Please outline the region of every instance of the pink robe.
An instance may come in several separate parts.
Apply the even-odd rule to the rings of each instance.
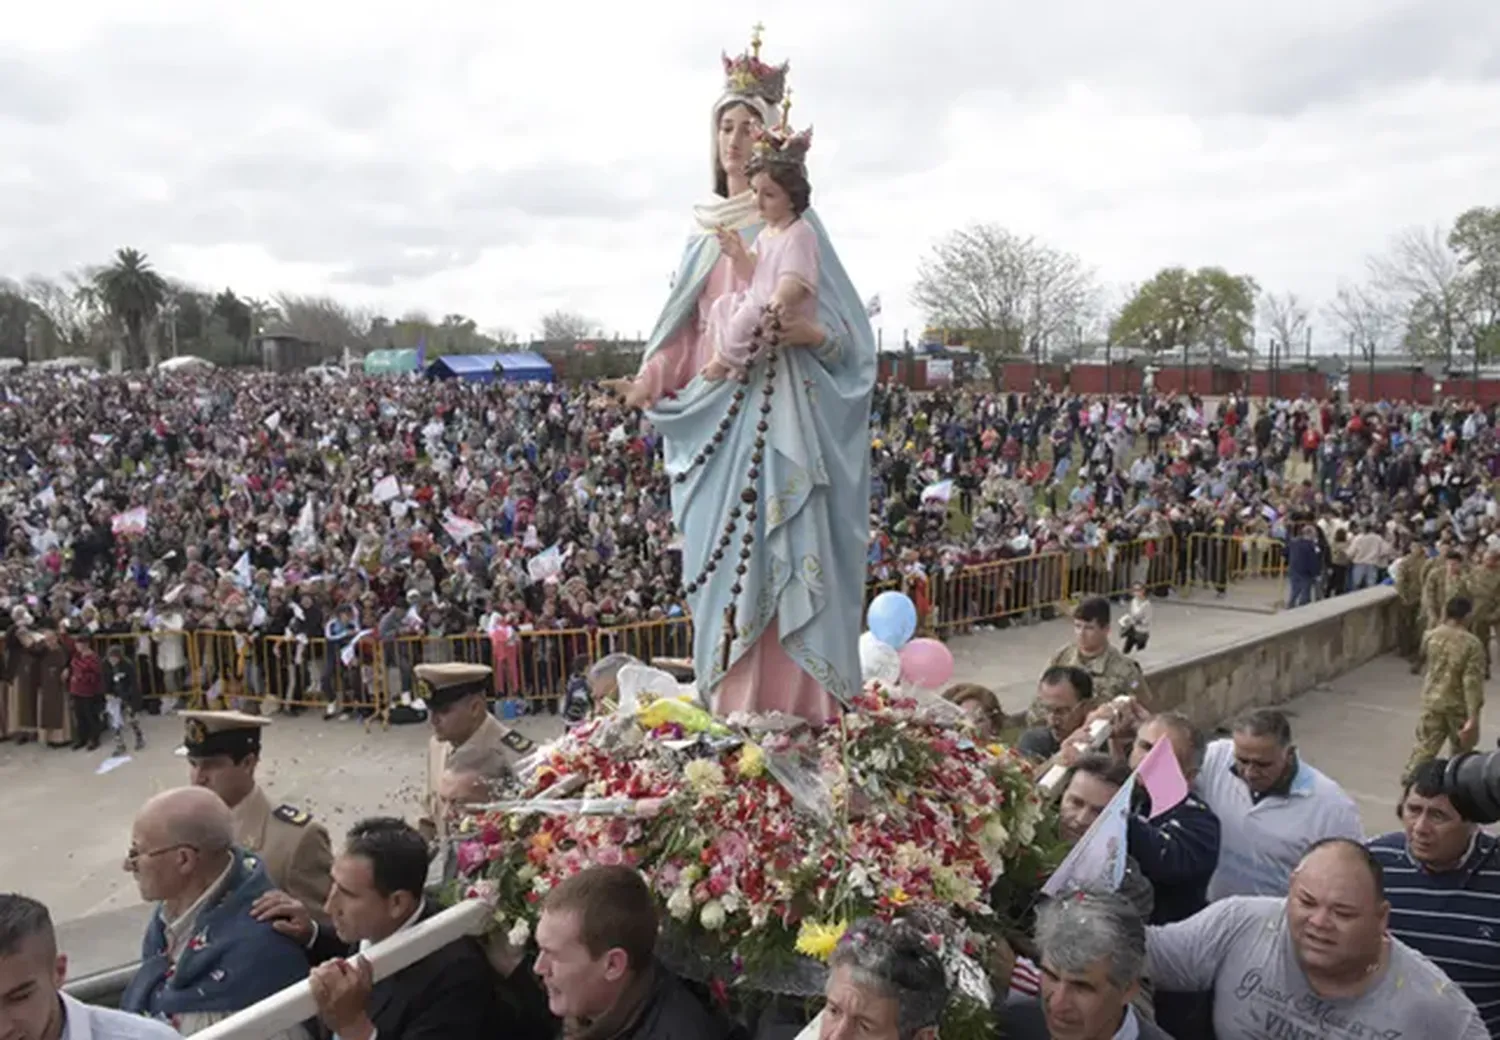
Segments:
[[[780,642],[777,620],[772,620],[754,645],[735,662],[713,692],[714,713],[723,718],[737,711],[756,713],[783,711],[819,725],[839,715],[839,704],[822,686],[787,655]],[[721,257],[710,272],[698,301],[698,320],[677,330],[646,363],[639,374],[651,402],[685,387],[713,358],[717,347],[709,325],[719,299],[731,300],[749,287],[736,277],[729,259]],[[816,251],[811,286],[816,286]],[[728,353],[725,360],[735,361],[733,353]]]

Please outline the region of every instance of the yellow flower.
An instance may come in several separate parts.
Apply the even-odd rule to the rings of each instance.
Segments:
[[[901,886],[897,886],[889,895],[890,902],[898,906],[902,906],[910,902],[911,897]]]
[[[746,743],[742,749],[737,768],[739,775],[748,778],[755,778],[761,776],[765,771],[765,755],[760,747],[752,743]]]
[[[848,920],[842,920],[834,924],[825,924],[805,919],[800,926],[794,949],[798,953],[824,961],[828,960],[848,928]]]

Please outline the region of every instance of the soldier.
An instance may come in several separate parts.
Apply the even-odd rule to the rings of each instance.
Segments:
[[[1450,548],[1441,566],[1429,566],[1429,572],[1424,582],[1422,597],[1424,631],[1438,627],[1443,623],[1445,608],[1449,601],[1458,596],[1468,598],[1469,592],[1467,576],[1464,572],[1464,557],[1460,550]]]
[[[533,742],[520,733],[501,724],[489,711],[488,699],[494,687],[492,670],[486,666],[463,663],[417,665],[414,671],[417,693],[426,704],[434,733],[430,740],[423,810],[419,828],[430,842],[446,837],[446,800],[441,796],[446,786],[444,780],[452,756],[462,748],[466,758],[494,761],[503,773],[482,778],[490,782],[509,780],[519,759],[536,749]]]
[[[1059,649],[1049,663],[1049,667],[1077,667],[1089,673],[1093,686],[1093,696],[1096,702],[1104,703],[1120,696],[1129,696],[1149,705],[1149,692],[1143,672],[1138,662],[1109,644],[1111,609],[1107,599],[1096,597],[1082,601],[1074,612],[1075,641]]]
[[[1475,569],[1469,574],[1469,582],[1473,603],[1473,618],[1471,630],[1485,650],[1485,678],[1489,679],[1491,672],[1491,660],[1490,645],[1495,620],[1500,610],[1500,550],[1490,549],[1484,553],[1482,566]]]
[[[331,842],[327,830],[302,809],[285,803],[274,807],[254,780],[261,750],[262,730],[272,720],[235,711],[190,710],[178,712],[187,721],[185,742],[192,785],[209,788],[229,806],[233,815],[236,845],[259,854],[273,883],[305,906],[319,920],[329,891],[332,860]]]
[[[1420,673],[1420,660],[1418,653],[1422,632],[1420,626],[1422,590],[1422,578],[1427,558],[1426,552],[1418,540],[1413,539],[1407,552],[1401,559],[1396,574],[1395,587],[1400,604],[1398,619],[1398,648],[1402,656],[1412,662],[1412,674]]]
[[[1484,665],[1483,650],[1478,640],[1467,628],[1472,610],[1472,601],[1459,595],[1447,603],[1443,623],[1428,632],[1423,638],[1423,655],[1427,663],[1427,672],[1421,696],[1421,713],[1417,724],[1416,742],[1403,774],[1408,780],[1419,765],[1437,757],[1446,741],[1451,744],[1455,754],[1472,749],[1477,742],[1483,701]]]

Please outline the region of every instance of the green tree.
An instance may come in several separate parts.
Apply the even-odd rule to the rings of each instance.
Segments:
[[[1208,353],[1211,358],[1224,353],[1252,353],[1254,348],[1254,319],[1258,285],[1251,276],[1233,275],[1219,267],[1206,267],[1193,271],[1180,267],[1162,269],[1152,279],[1137,289],[1111,322],[1110,335],[1113,343],[1159,355],[1181,349],[1185,360],[1194,349]]]
[[[254,314],[251,304],[237,296],[231,289],[227,288],[213,298],[212,315],[222,320],[226,333],[237,342],[248,346],[252,337],[254,321]]]
[[[1447,240],[1448,247],[1455,253],[1460,268],[1459,290],[1463,300],[1470,343],[1483,359],[1492,361],[1500,356],[1500,207],[1475,207],[1459,215]]]
[[[1040,361],[1044,350],[1074,344],[1098,311],[1099,292],[1095,276],[1077,257],[1029,237],[1020,236],[996,224],[976,224],[945,236],[920,263],[911,299],[922,311],[929,326],[960,329],[998,381],[1002,357],[1026,353]]]
[[[168,297],[169,287],[166,279],[153,269],[145,255],[132,248],[122,248],[116,254],[113,263],[96,274],[99,295],[107,311],[124,329],[126,350],[126,368],[145,368],[148,363],[146,330],[159,314]]]

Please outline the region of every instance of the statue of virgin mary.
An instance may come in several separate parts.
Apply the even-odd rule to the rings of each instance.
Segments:
[[[743,172],[756,131],[772,127],[785,92],[786,66],[772,67],[761,60],[758,28],[748,53],[724,61],[727,88],[712,108],[713,199],[694,208],[694,223],[669,298],[647,343],[642,369],[635,379],[619,386],[627,402],[647,408],[650,421],[663,434],[675,522],[683,537],[683,571],[703,578],[688,587],[694,623],[694,664],[699,691],[717,714],[782,711],[820,724],[835,716],[861,686],[857,644],[863,612],[869,517],[869,409],[876,371],[875,341],[862,303],[814,211],[803,213],[818,243],[817,319],[785,322],[775,368],[764,350],[747,373],[750,388],[770,384],[769,409],[731,407],[745,385],[733,379],[707,381],[699,374],[715,353],[705,330],[715,300],[744,288],[717,237],[730,230],[750,246],[763,227]],[[753,481],[753,503],[744,498],[747,476]]]

